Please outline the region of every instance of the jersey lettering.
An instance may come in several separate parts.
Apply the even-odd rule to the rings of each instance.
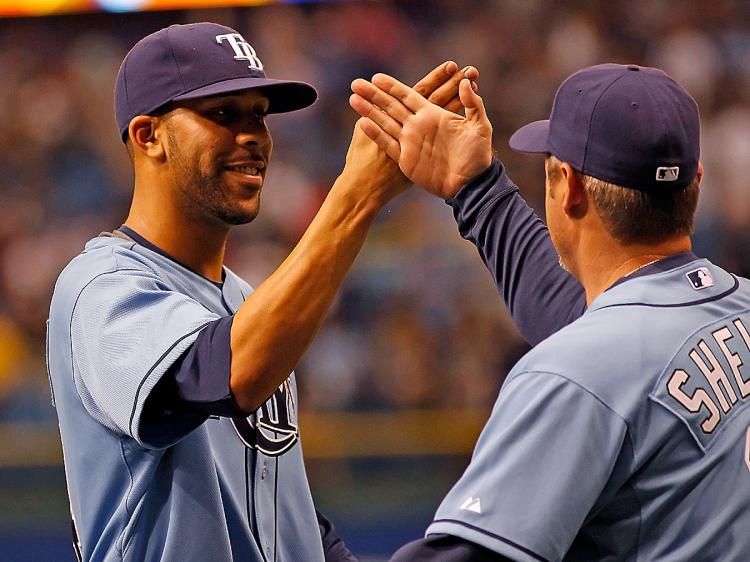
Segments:
[[[730,366],[735,380],[739,388],[741,397],[744,398],[750,395],[750,381],[745,381],[740,372],[740,367],[742,367],[743,363],[739,355],[730,351],[726,342],[734,337],[728,327],[725,327],[712,333],[713,336]],[[741,324],[740,320],[736,320],[734,325]]]
[[[232,418],[232,423],[239,437],[247,447],[255,449],[269,456],[280,456],[291,448],[297,441],[299,437],[298,427],[296,421],[296,411],[290,381],[286,380],[273,394],[254,414],[245,418]]]
[[[711,386],[718,399],[724,413],[727,413],[731,407],[724,393],[726,391],[730,398],[732,404],[736,403],[737,398],[726,374],[713,353],[708,347],[705,341],[701,340],[697,346],[703,353],[711,364],[710,369],[705,363],[695,348],[690,353],[690,357],[699,368]],[[723,392],[721,385],[725,389]]]
[[[750,427],[747,428],[746,439],[744,456],[745,458],[745,462],[749,472],[750,470]]]
[[[706,406],[710,415],[701,422],[701,428],[706,433],[711,433],[719,423],[721,416],[718,408],[705,390],[699,387],[693,394],[689,396],[682,390],[682,386],[688,381],[689,375],[683,370],[677,370],[674,371],[668,382],[668,393],[690,412],[695,413],[699,412],[702,406]]]
[[[706,445],[705,438],[714,432],[717,427],[743,399],[750,397],[750,375],[746,372],[750,359],[750,335],[742,319],[737,318],[730,321],[723,321],[712,329],[708,338],[699,334],[676,355],[666,383],[660,382],[662,390],[656,392],[657,396],[663,392],[680,406],[675,412],[683,409],[697,439]]]

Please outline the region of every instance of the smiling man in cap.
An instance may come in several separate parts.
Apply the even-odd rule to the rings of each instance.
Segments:
[[[252,221],[256,216],[273,146],[265,115],[305,108],[316,100],[315,89],[306,83],[268,79],[255,49],[235,30],[211,22],[166,27],[138,42],[123,60],[116,82],[115,109],[119,133],[134,163],[135,185],[130,213],[121,227],[92,239],[59,277],[52,300],[48,330],[48,368],[59,421],[77,552],[83,560],[310,561],[354,559],[325,518],[316,513],[307,483],[300,444],[294,367],[316,332],[379,209],[409,185],[396,166],[359,130],[355,131],[345,167],[300,242],[281,266],[255,291],[223,264],[229,228]],[[456,109],[459,76],[454,62],[436,68],[416,86],[435,102]]]
[[[509,139],[512,149],[546,155],[546,228],[526,205],[491,150],[492,129],[479,96],[463,80],[459,91],[467,116],[452,115],[428,103],[418,93],[385,74],[354,82],[351,104],[365,119],[361,128],[395,160],[410,179],[451,204],[462,235],[476,244],[522,333],[534,347],[508,374],[466,471],[440,505],[425,538],[405,546],[393,556],[395,561],[744,560],[750,547],[750,307],[750,283],[691,253],[691,236],[701,177],[698,105],[684,89],[661,70],[631,65],[604,64],[580,70],[561,84],[549,119],[525,125]]]

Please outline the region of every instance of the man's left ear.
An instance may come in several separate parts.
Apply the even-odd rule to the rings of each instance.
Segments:
[[[701,180],[704,172],[704,169],[701,161],[699,161],[698,164],[697,172],[696,176],[696,180],[697,180],[699,184]]]

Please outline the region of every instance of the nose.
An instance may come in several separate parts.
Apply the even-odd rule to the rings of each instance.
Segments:
[[[249,127],[244,127],[237,131],[235,138],[238,145],[247,147],[252,146],[263,148],[271,144],[271,137],[269,132],[265,126],[247,126]]]

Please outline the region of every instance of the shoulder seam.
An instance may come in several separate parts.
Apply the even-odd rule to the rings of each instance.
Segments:
[[[532,369],[522,371],[516,375],[509,381],[509,385],[522,376],[526,374],[542,374],[557,377],[566,381],[580,389],[593,398],[613,414],[623,421],[627,429],[627,433],[630,434],[630,425],[628,420],[624,417],[605,401],[595,393],[582,384],[565,375],[550,371]]]

